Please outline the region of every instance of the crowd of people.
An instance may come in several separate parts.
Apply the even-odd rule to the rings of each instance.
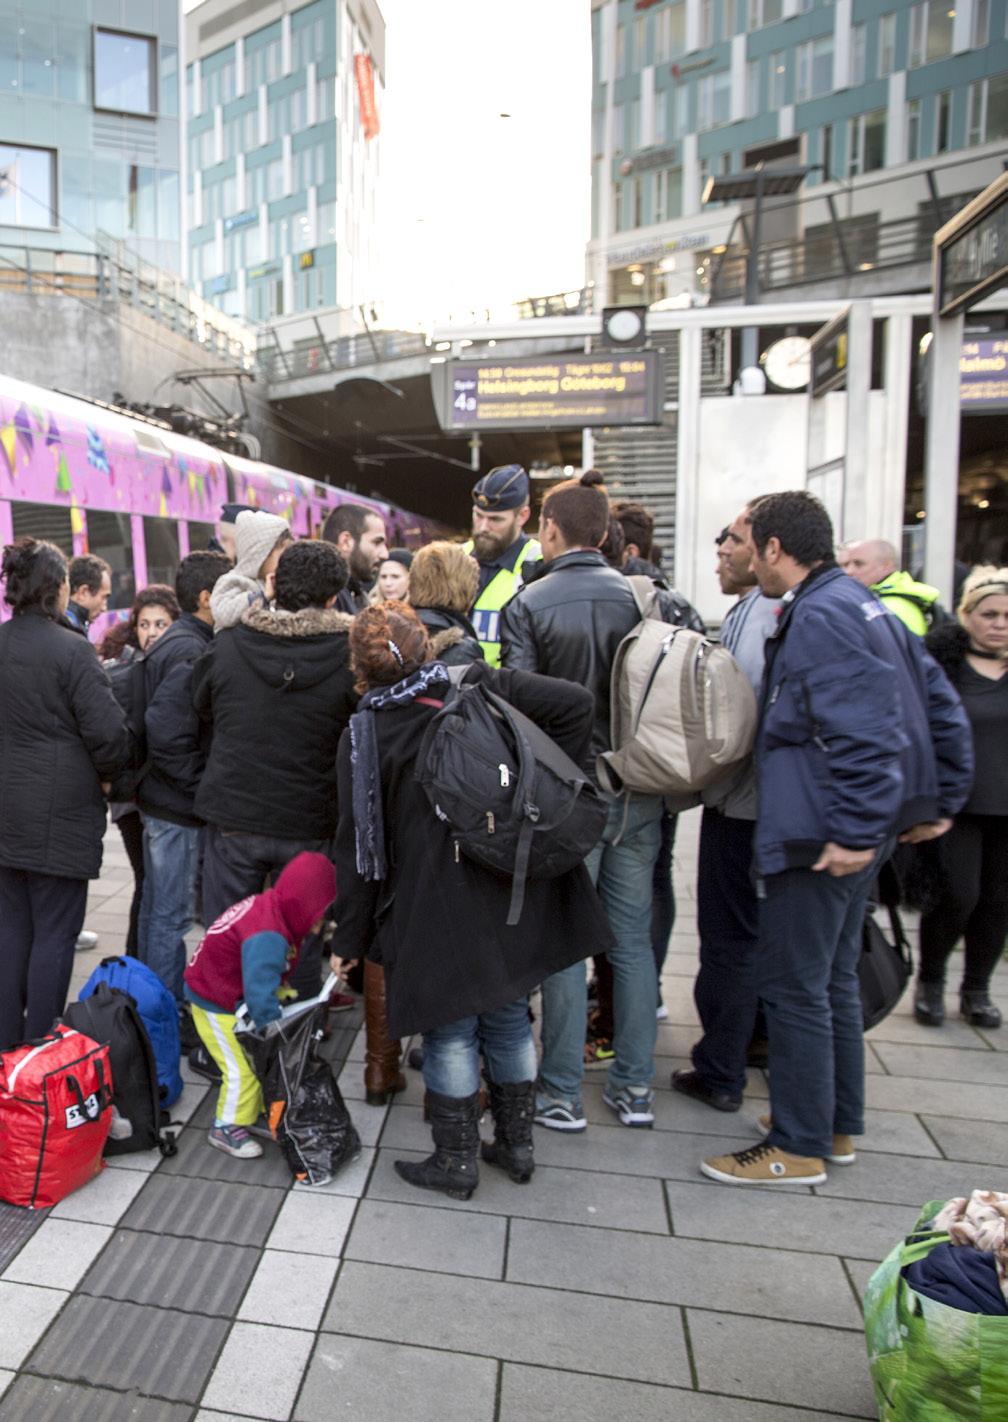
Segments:
[[[613,504],[595,470],[549,488],[532,539],[529,477],[514,464],[492,470],[474,486],[471,540],[389,550],[381,516],[352,503],[333,510],[317,539],[294,540],[285,519],[237,505],[225,505],[213,547],[182,558],[173,584],[146,587],[96,650],[86,630],[107,605],[111,570],[93,555],[69,560],[51,543],[24,537],[4,549],[2,572],[10,617],[0,628],[0,905],[8,935],[0,966],[0,1047],[41,1035],[62,1010],[110,810],[133,866],[135,890],[124,948],[149,966],[175,996],[192,1065],[221,1084],[210,1143],[242,1159],[259,1153],[261,1097],[233,1027],[243,998],[260,1026],[280,1012],[279,993],[317,994],[326,962],[365,994],[367,1101],[384,1103],[405,1086],[399,1042],[417,1034],[434,1153],[395,1166],[409,1183],[468,1199],[484,1160],[523,1184],[534,1172],[534,1128],[585,1132],[584,1073],[605,1070],[604,1102],[623,1127],[651,1127],[663,960],[673,925],[672,858],[678,808],[657,791],[609,794],[600,840],[579,865],[551,878],[530,878],[515,922],[510,879],[460,852],[451,826],[426,797],[417,768],[430,726],[458,685],[484,687],[536,723],[597,785],[596,758],[611,749],[611,695],[616,651],[641,620],[640,581],[655,590],[651,612],[674,629],[706,630],[695,609],[662,577],[652,518],[639,504]],[[729,1184],[820,1183],[829,1165],[850,1163],[864,1125],[864,1045],[857,965],[878,871],[892,856],[923,911],[914,1014],[929,1027],[944,1022],[944,979],[953,948],[965,943],[960,1010],[978,1028],[1001,1026],[989,986],[1008,931],[1008,568],[977,567],[964,579],[953,616],[879,539],[836,548],[826,509],[805,491],[752,498],[715,539],[720,589],[735,599],[718,633],[751,685],[760,711],[753,754],[704,790],[697,878],[699,1037],[671,1088],[719,1112],[738,1112],[755,1052],[769,1061],[770,1099],[758,1145],[699,1162],[705,1175]],[[135,664],[142,707],[142,754],[109,676]],[[188,967],[186,937],[197,918],[208,930]],[[494,1139],[480,1142],[480,1115],[488,1102]],[[537,1045],[528,1000],[541,990]]]

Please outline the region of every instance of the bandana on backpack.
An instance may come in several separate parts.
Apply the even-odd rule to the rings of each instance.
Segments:
[[[392,686],[376,688],[362,698],[358,710],[350,719],[352,780],[352,803],[355,826],[356,860],[357,870],[365,880],[378,881],[385,879],[387,870],[380,779],[380,769],[373,713],[409,705],[436,683],[448,684],[450,680],[447,666],[437,661],[426,664]]]

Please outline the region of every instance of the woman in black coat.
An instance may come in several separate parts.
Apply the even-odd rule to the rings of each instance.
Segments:
[[[337,928],[333,942],[334,966],[364,954],[385,968],[390,1035],[425,1034],[423,1071],[436,1152],[424,1162],[394,1162],[398,1173],[412,1184],[468,1199],[477,1183],[480,1052],[486,1063],[496,1140],[483,1148],[483,1159],[504,1167],[515,1181],[528,1180],[533,1170],[531,1132],[536,1062],[527,1009],[527,994],[546,977],[612,944],[611,929],[583,864],[556,879],[529,880],[518,925],[506,926],[512,882],[457,854],[450,830],[435,814],[414,772],[421,739],[449,687],[444,664],[429,661],[429,640],[413,609],[394,603],[371,607],[357,616],[351,635],[351,655],[360,690],[383,693],[373,711],[367,699],[341,740],[338,759]],[[491,669],[484,662],[473,664],[465,680],[484,680],[549,734],[579,763],[588,751],[594,712],[592,696],[585,689],[559,679]]]
[[[0,1046],[5,1047],[43,1035],[63,1008],[71,976],[75,943],[84,921],[88,879],[99,877],[106,817],[104,787],[128,762],[131,744],[124,717],[91,644],[63,620],[69,597],[66,558],[55,545],[24,537],[3,550],[2,572],[13,617],[0,628],[0,911],[3,935],[0,951]]]
[[[468,614],[477,595],[479,580],[479,564],[461,545],[445,541],[437,541],[426,545],[414,555],[409,574],[409,603],[416,611],[430,638],[432,658],[451,666],[467,665],[484,660],[483,651]]]
[[[982,567],[974,569],[962,586],[957,621],[943,624],[929,632],[924,642],[959,693],[973,732],[975,771],[971,796],[945,836],[919,851],[920,868],[929,868],[931,903],[922,916],[920,928],[920,966],[914,1006],[918,1022],[939,1027],[944,1020],[944,984],[946,964],[958,940],[965,942],[960,999],[961,1014],[974,1026],[993,1030],[1001,1026],[1002,1013],[989,997],[990,979],[1003,951],[1008,927],[1008,628],[1008,568]]]

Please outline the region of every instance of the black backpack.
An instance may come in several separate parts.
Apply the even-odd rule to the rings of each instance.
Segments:
[[[116,1139],[111,1133],[103,1150],[106,1156],[158,1148],[165,1157],[176,1154],[175,1136],[165,1128],[171,1125],[168,1114],[161,1106],[156,1062],[150,1040],[133,998],[102,981],[91,995],[68,1006],[62,1020],[93,1040],[109,1047],[114,1109],[132,1129],[128,1137]]]
[[[456,685],[425,731],[416,760],[415,777],[423,787],[435,813],[452,831],[456,861],[460,854],[513,879],[507,925],[517,925],[522,910],[526,879],[549,879],[578,865],[600,840],[608,809],[588,775],[537,725],[481,683]]]
[[[115,778],[108,798],[113,801],[129,801],[134,798],[147,767],[147,743],[145,721],[147,707],[145,657],[138,653],[130,661],[117,663],[106,668],[113,695],[124,712],[127,726],[131,735],[131,757],[129,763]]]

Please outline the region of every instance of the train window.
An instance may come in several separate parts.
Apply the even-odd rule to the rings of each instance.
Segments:
[[[15,539],[26,536],[47,540],[57,545],[69,559],[73,557],[73,541],[70,510],[66,507],[11,500],[13,531]]]
[[[177,527],[174,523],[164,519],[144,515],[143,523],[147,561],[147,583],[166,583],[173,586],[177,567],[180,559],[180,551]]]
[[[112,592],[108,604],[110,609],[130,608],[136,592],[133,555],[131,521],[129,515],[93,509],[87,511],[88,544],[90,552],[105,559],[111,567]]]
[[[215,524],[196,521],[188,521],[189,546],[190,552],[208,549],[211,540],[215,535]]]

